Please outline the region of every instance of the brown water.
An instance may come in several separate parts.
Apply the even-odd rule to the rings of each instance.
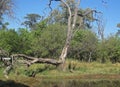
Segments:
[[[21,83],[18,83],[12,80],[4,81],[0,80],[0,87],[30,87]]]
[[[0,80],[0,87],[120,87],[120,80],[118,79],[106,79],[108,80],[102,79],[40,79],[34,80],[37,78],[31,78],[31,80],[26,80],[22,79],[25,81],[17,81],[19,82],[11,80],[5,81]]]
[[[70,79],[59,80],[55,79],[57,80],[44,80],[40,82],[42,83],[40,83],[35,87],[120,87],[120,80],[111,80],[113,81],[106,80],[102,80],[96,81],[98,80],[91,80],[93,81],[89,80],[85,80],[87,81],[81,80],[68,80]]]

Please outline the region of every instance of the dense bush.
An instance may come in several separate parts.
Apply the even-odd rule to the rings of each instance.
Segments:
[[[11,54],[16,53],[21,53],[26,54],[30,56],[41,57],[57,58],[59,57],[65,42],[66,36],[66,32],[67,27],[58,23],[49,25],[45,24],[45,20],[41,22],[36,24],[36,29],[31,31],[27,29],[23,28],[21,28],[16,31],[13,29],[1,29],[0,32],[0,48],[1,48],[7,51]],[[69,58],[76,59],[82,61],[88,62],[97,61],[104,63],[105,62],[111,62],[113,63],[120,62],[120,37],[117,35],[112,35],[103,40],[99,40],[99,39],[95,33],[90,30],[86,29],[78,29],[74,34],[74,36],[71,42],[69,50],[68,55]]]

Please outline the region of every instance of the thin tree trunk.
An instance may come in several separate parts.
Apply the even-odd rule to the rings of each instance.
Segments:
[[[92,56],[92,52],[89,53],[89,59],[88,61],[90,64]]]
[[[63,61],[62,62],[61,66],[64,71],[65,67],[65,59],[67,55],[70,44],[72,36],[73,30],[75,27],[77,16],[78,11],[78,7],[80,3],[80,0],[78,0],[78,2],[75,9],[74,14],[73,21],[73,25],[72,22],[72,13],[69,5],[63,0],[60,1],[63,2],[66,6],[68,9],[69,14],[68,21],[68,25],[67,36],[65,44],[62,51],[59,59],[61,60],[59,61]]]

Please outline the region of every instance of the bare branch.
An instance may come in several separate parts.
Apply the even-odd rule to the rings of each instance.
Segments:
[[[89,10],[91,11],[87,11],[87,12],[83,14],[79,13],[77,15],[81,17],[84,17],[91,13],[93,13],[93,12],[102,14],[103,13],[96,10]],[[74,15],[75,14],[71,15],[74,16]]]
[[[52,11],[52,7],[51,6],[52,0],[49,0],[49,4],[48,5],[51,11]]]
[[[31,64],[38,63],[45,63],[54,65],[58,65],[62,63],[62,61],[54,60],[56,59],[52,59],[48,58],[50,59],[46,58],[38,58],[30,62]]]
[[[48,58],[41,58],[31,57],[24,54],[15,54],[11,56],[13,59],[13,61],[16,57],[19,58],[17,57],[22,57],[25,58],[23,59],[28,61],[22,61],[24,62],[24,63],[30,66],[31,64],[38,63],[45,63],[54,65],[58,65],[62,63],[63,62],[50,58],[52,59]]]
[[[52,12],[52,9],[51,5],[52,1],[62,1],[60,0],[49,0],[49,4],[48,5]]]
[[[33,57],[31,57],[24,54],[14,54],[10,56],[13,58],[13,59],[17,57],[22,57],[29,60],[33,60],[37,58]]]
[[[78,0],[78,2],[75,8],[75,12],[74,16],[73,20],[74,18],[73,22],[72,27],[73,30],[75,27],[76,21],[78,12],[78,8],[80,4],[80,0]]]

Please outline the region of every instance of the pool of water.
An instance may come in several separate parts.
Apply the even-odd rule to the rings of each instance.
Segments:
[[[91,78],[87,79],[51,79],[35,78],[26,78],[28,79],[14,80],[4,80],[6,81],[0,80],[0,87],[120,87],[120,79],[89,79]]]
[[[82,80],[74,80],[76,79],[72,80],[65,79],[61,80],[56,80],[58,79],[54,80],[56,79],[52,80],[53,79],[49,80],[51,79],[47,80],[43,80],[35,87],[120,87],[120,80],[110,80],[112,81],[108,80],[84,80],[86,81]]]

